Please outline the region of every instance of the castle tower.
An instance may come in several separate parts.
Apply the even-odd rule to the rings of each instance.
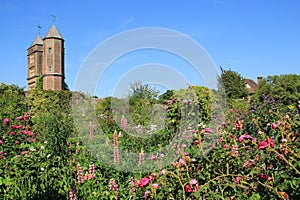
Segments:
[[[27,56],[28,60],[28,79],[27,77],[28,83],[28,90],[30,90],[35,89],[36,85],[36,80],[39,75],[41,75],[42,71],[43,63],[43,49],[44,51],[43,45],[43,41],[40,36],[39,34],[34,41],[27,50],[28,52]]]
[[[43,66],[42,70],[43,78],[43,89],[46,90],[63,90],[64,88],[64,77],[65,79],[64,70],[64,40],[60,33],[58,31],[54,24],[52,26],[46,35],[43,40]]]

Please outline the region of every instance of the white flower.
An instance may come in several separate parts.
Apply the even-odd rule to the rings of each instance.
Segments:
[[[118,137],[122,137],[121,131],[120,133],[119,131]]]
[[[46,169],[42,168],[41,167],[41,171],[44,171]]]
[[[41,146],[40,149],[43,150],[46,148],[43,146]]]
[[[50,154],[48,154],[47,157],[48,158],[52,155]]]

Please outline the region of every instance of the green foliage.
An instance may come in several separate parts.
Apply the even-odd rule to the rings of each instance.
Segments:
[[[39,75],[36,80],[36,88],[34,89],[38,90],[42,90],[43,88],[43,75]]]
[[[128,113],[123,111],[131,110],[127,100],[110,97],[97,100],[96,109],[100,127],[96,126],[93,140],[89,139],[90,129],[86,122],[94,119],[91,110],[92,106],[89,102],[90,98],[83,98],[82,102],[87,103],[87,107],[81,107],[75,115],[70,115],[70,99],[74,94],[66,92],[33,91],[28,99],[33,115],[20,116],[17,121],[7,119],[0,121],[0,197],[4,199],[71,199],[70,194],[71,188],[76,188],[77,199],[144,199],[147,193],[149,199],[300,199],[300,189],[300,102],[295,101],[296,105],[285,108],[274,99],[267,97],[259,104],[250,105],[246,100],[233,100],[225,121],[211,113],[214,109],[211,102],[215,101],[212,91],[204,87],[194,87],[189,89],[176,91],[164,107],[167,112],[165,119],[151,117],[149,123],[155,125],[164,120],[166,124],[160,129],[148,132],[147,128],[141,130],[146,137],[138,137]],[[156,159],[145,158],[145,163],[133,168],[146,169],[152,163],[165,164],[165,159],[170,159],[172,164],[144,173],[131,173],[119,171],[106,163],[102,158],[113,160],[113,154],[102,154],[102,147],[108,152],[114,150],[106,143],[113,143],[113,132],[116,130],[124,135],[118,138],[119,150],[127,150],[131,152],[155,152]],[[130,160],[120,155],[121,168],[140,158]],[[126,131],[119,123],[120,118],[128,120]],[[207,127],[205,123],[212,119],[216,121],[216,127]],[[73,121],[79,123],[82,119],[82,126],[75,130]],[[172,141],[167,153],[160,150]],[[6,93],[5,97],[12,102],[10,93]],[[179,138],[183,139],[183,143],[175,143]],[[200,121],[194,115],[199,113]],[[215,140],[206,140],[214,136]],[[205,125],[198,127],[199,122]],[[4,91],[12,91],[10,87]],[[204,153],[208,146],[209,152]],[[112,188],[112,181],[116,184]],[[23,110],[18,111],[23,115]],[[74,100],[80,101],[79,97]],[[93,157],[98,153],[98,157]]]
[[[248,92],[246,86],[244,78],[238,73],[231,70],[224,70],[221,66],[221,76],[218,77],[218,87],[220,91],[225,90],[226,97],[230,99],[240,99],[244,98],[248,96]]]
[[[15,120],[19,115],[24,115],[27,111],[27,104],[24,89],[19,87],[16,85],[8,85],[4,83],[1,83],[0,88],[0,119],[7,118]]]
[[[134,122],[138,125],[149,125],[150,120],[150,116],[149,114],[151,106],[155,103],[156,103],[158,94],[159,93],[155,88],[151,88],[148,84],[143,85],[142,82],[138,81],[140,82],[135,82],[131,84],[131,88],[130,89],[128,98],[129,100],[129,105],[131,109],[131,116]]]
[[[61,113],[70,114],[71,110],[72,94],[70,91],[61,91],[41,90],[33,90],[29,92],[28,101],[28,105],[30,109],[33,116],[37,115],[40,113],[50,113],[54,111]]]
[[[300,100],[300,75],[292,74],[287,74],[283,75],[279,75],[269,76],[265,78],[260,82],[258,92],[253,96],[252,101],[257,104],[264,102],[265,98],[269,98],[274,100],[274,101],[278,102],[287,107],[288,106],[297,106],[297,101]]]
[[[174,95],[174,90],[167,90],[167,91],[159,96],[159,101],[158,99],[159,103],[166,104],[167,104],[167,101],[171,99]]]
[[[121,129],[120,128],[114,118],[114,114],[112,109],[112,105],[116,105],[113,107],[116,107],[122,109],[120,106],[122,102],[116,98],[112,97],[108,97],[106,98],[98,100],[95,107],[96,114],[98,117],[98,122],[101,129],[104,133],[109,133],[108,136],[109,134],[111,139],[112,137],[112,135],[115,130],[119,131]],[[117,103],[115,102],[119,102],[119,104]]]
[[[132,100],[134,103],[134,99],[138,98],[139,99],[144,99],[149,101],[153,101],[157,98],[159,91],[158,92],[155,88],[151,88],[150,85],[147,84],[143,85],[141,81],[137,81],[137,82],[132,83],[129,92],[129,99],[133,99]],[[129,104],[131,105],[130,101]]]

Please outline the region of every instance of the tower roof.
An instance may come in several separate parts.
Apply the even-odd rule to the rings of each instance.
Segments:
[[[38,35],[30,46],[29,48],[35,45],[43,45],[43,41],[40,36],[40,34],[38,34]]]
[[[44,38],[44,39],[49,38],[54,38],[63,39],[62,35],[61,35],[57,29],[54,24],[53,24]]]

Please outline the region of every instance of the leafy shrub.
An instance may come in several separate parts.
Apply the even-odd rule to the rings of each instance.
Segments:
[[[25,95],[24,89],[19,87],[16,85],[8,85],[4,83],[1,83],[0,88],[0,108],[1,106],[0,113],[0,119],[6,118],[14,120],[20,115],[24,115],[28,110],[27,107],[27,103]]]

